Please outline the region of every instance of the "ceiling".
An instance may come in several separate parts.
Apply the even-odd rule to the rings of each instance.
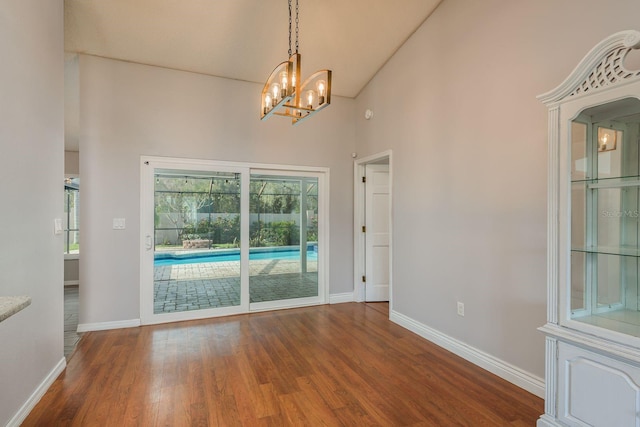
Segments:
[[[275,66],[288,58],[288,5],[284,0],[65,0],[65,52],[81,53],[263,84]],[[302,55],[302,76],[307,76],[320,69],[331,69],[333,73],[332,87],[334,96],[355,97],[394,53],[429,16],[442,0],[299,0],[299,51]]]

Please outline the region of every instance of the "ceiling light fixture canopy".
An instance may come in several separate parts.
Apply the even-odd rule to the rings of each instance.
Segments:
[[[331,70],[319,70],[301,83],[300,79],[301,73],[301,56],[298,51],[299,44],[298,39],[299,8],[297,0],[295,0],[295,53],[292,53],[292,0],[288,0],[289,12],[289,59],[276,67],[267,80],[262,91],[261,121],[273,115],[291,117],[293,125],[297,124],[313,115],[329,105],[331,101],[331,80],[332,74]]]

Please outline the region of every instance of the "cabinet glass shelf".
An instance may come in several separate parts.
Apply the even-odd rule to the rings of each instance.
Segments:
[[[573,184],[585,184],[588,189],[607,188],[640,187],[640,176],[626,176],[624,177],[611,177],[605,178],[583,179],[578,179],[570,181]]]
[[[640,337],[640,311],[620,309],[599,314],[594,314],[582,316],[578,315],[573,317],[573,319],[580,322],[637,337]]]
[[[601,254],[623,256],[636,257],[640,257],[640,248],[636,247],[618,246],[590,246],[588,247],[572,247],[571,250],[573,252],[578,252],[594,254]]]

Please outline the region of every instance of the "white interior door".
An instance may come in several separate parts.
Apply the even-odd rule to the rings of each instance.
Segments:
[[[389,165],[373,165],[367,164],[365,168],[366,183],[365,188],[365,249],[366,253],[365,268],[366,273],[365,288],[365,301],[389,301],[390,264],[389,239],[390,222]]]

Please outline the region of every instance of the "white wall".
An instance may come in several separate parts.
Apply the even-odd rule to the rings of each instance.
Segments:
[[[146,155],[330,167],[331,172],[331,241],[330,278],[331,294],[352,291],[352,159],[355,143],[354,100],[334,97],[331,106],[295,128],[286,118],[274,117],[265,122],[259,120],[261,85],[80,55],[80,169],[82,177],[81,215],[82,219],[80,281],[80,324],[139,319],[139,279],[140,155]],[[126,218],[127,230],[112,231],[113,217]]]
[[[79,257],[74,259],[64,259],[64,285],[79,285]]]
[[[63,4],[61,0],[40,1],[34,0],[4,0],[0,9],[0,48],[3,58],[0,75],[0,190],[3,243],[0,247],[0,295],[30,295],[33,303],[24,310],[0,323],[0,426],[9,423],[46,377],[63,360],[63,270],[62,237],[53,235],[54,217],[62,218],[63,200]]]
[[[536,329],[546,322],[546,163],[547,109],[534,97],[557,86],[596,43],[610,34],[625,29],[640,29],[640,3],[636,0],[550,0],[528,1],[498,0],[446,0],[375,77],[356,100],[357,150],[361,156],[393,149],[394,278],[393,310],[539,377],[544,377],[544,338]],[[465,302],[465,318],[456,315],[456,301]],[[376,115],[369,121],[364,121],[363,112],[370,107]]]
[[[65,94],[64,98],[65,110],[65,114],[64,118],[65,124],[65,150],[69,152],[78,152],[79,148],[78,134],[79,130],[79,73],[78,54],[65,53],[64,81],[65,87]],[[65,173],[73,173],[65,171]]]
[[[79,151],[64,151],[64,170],[65,176],[75,177],[79,176]],[[65,107],[65,113],[67,110]]]

